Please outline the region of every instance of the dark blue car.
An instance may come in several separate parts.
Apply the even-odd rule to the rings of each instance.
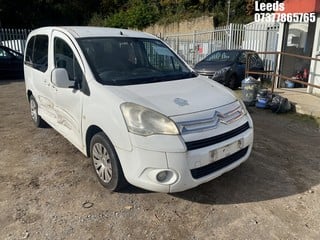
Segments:
[[[22,79],[24,78],[23,67],[23,55],[9,48],[4,46],[0,46],[0,79]]]
[[[222,84],[231,88],[231,89],[235,89],[241,86],[241,81],[245,78],[246,60],[248,56],[249,71],[259,72],[264,71],[263,62],[257,53],[253,51],[249,50],[220,50],[214,52],[209,55],[204,59],[198,63],[194,67],[195,71],[202,75],[206,76]],[[253,75],[254,78],[260,77],[257,75]]]

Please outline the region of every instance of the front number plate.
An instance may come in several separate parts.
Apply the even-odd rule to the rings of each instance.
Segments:
[[[237,141],[222,147],[211,151],[209,152],[211,160],[213,161],[217,161],[218,160],[226,157],[238,151],[243,148],[243,139],[241,139]]]

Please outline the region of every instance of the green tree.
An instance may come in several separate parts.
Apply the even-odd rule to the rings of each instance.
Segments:
[[[136,28],[141,29],[157,22],[165,23],[176,22],[196,16],[200,16],[206,14],[214,15],[215,26],[227,24],[227,0],[89,0],[85,1],[79,0],[9,0],[0,0],[0,24],[4,27],[20,27],[33,28],[50,25],[88,25],[109,26],[127,28]],[[245,23],[253,20],[252,0],[231,0],[230,22],[238,22]],[[264,2],[269,0],[260,0]]]
[[[75,0],[30,0],[26,1],[22,0],[0,0],[0,21],[3,27],[18,27],[33,28],[50,25],[85,25],[91,17],[95,10],[99,8],[100,4],[100,0],[91,0],[87,1]]]
[[[134,28],[141,29],[150,25],[157,21],[159,17],[159,13],[158,6],[153,2],[146,4],[147,1],[141,0],[130,0],[127,9],[125,8],[107,18],[105,22],[105,26],[115,27],[128,28]]]

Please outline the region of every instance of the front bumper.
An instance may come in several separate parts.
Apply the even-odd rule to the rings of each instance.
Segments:
[[[160,192],[177,192],[186,190],[192,188],[209,181],[233,169],[249,158],[252,149],[253,137],[253,130],[251,118],[247,116],[249,128],[235,135],[231,135],[231,137],[207,146],[197,148],[192,150],[188,150],[184,139],[180,136],[157,136],[143,137],[130,134],[133,150],[130,152],[116,148],[126,178],[131,184],[144,189]],[[159,182],[159,174],[165,170],[167,176]]]
[[[226,73],[220,74],[216,74],[216,72],[197,72],[201,75],[209,78],[224,85],[226,84],[226,78],[227,80]]]

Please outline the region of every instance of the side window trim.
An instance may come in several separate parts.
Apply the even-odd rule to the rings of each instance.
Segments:
[[[74,51],[67,41],[66,41],[62,38],[58,36],[54,36],[53,39],[53,55],[54,67],[57,68],[63,68],[67,70],[70,82],[71,81],[75,81],[75,84],[79,84],[80,89],[83,82],[83,78],[84,74]]]
[[[77,48],[75,44],[70,37],[63,32],[58,30],[54,30],[52,33],[53,39],[53,45],[54,43],[54,39],[57,38],[61,39],[67,43],[67,44],[71,49],[76,57],[76,58],[83,73],[84,75],[86,71],[85,69],[85,65],[82,58],[78,48]]]
[[[34,45],[36,36],[32,36],[29,41],[26,49],[25,64],[31,67],[33,67],[33,61]],[[29,47],[29,44],[31,44],[33,45]],[[27,52],[32,51],[29,53]],[[30,53],[30,57],[29,55]]]

